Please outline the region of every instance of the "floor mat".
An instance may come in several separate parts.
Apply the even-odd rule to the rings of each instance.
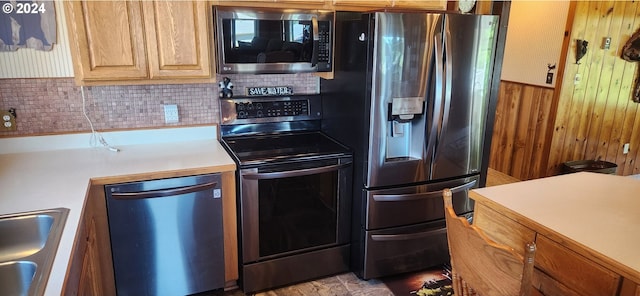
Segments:
[[[444,265],[417,272],[410,273],[384,278],[382,280],[389,289],[397,296],[409,296],[413,295],[424,296],[442,296],[453,295],[450,266]]]

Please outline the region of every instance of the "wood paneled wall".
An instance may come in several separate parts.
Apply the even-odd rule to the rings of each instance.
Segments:
[[[537,178],[545,174],[546,166],[542,165],[547,161],[544,152],[545,141],[548,137],[548,124],[554,118],[550,115],[554,91],[552,88],[548,88],[505,81],[501,81],[495,116],[489,167],[522,180]]]
[[[640,3],[636,1],[575,1],[571,10],[569,32],[563,55],[562,80],[556,89],[545,88],[503,81],[500,89],[492,141],[490,167],[523,180],[559,174],[562,162],[574,160],[595,159],[617,163],[619,175],[640,174],[640,165],[636,160],[640,159],[640,104],[632,102],[631,95],[639,64],[624,61],[620,56],[622,48],[633,33],[640,29]],[[576,39],[588,40],[588,53],[576,64]],[[611,37],[610,50],[601,49],[604,37]],[[630,143],[629,154],[623,154],[624,143]],[[574,83],[577,74],[579,82]]]
[[[556,117],[550,148],[547,174],[551,175],[557,172],[564,161],[590,159],[604,160],[618,164],[618,175],[640,174],[640,164],[635,163],[640,155],[640,105],[632,101],[631,94],[638,67],[636,63],[627,62],[620,58],[622,48],[632,34],[640,28],[640,4],[636,1],[578,1],[576,6],[568,55],[564,68],[563,82],[558,101]],[[576,39],[589,41],[588,53],[576,65],[575,54]],[[611,46],[609,50],[601,49],[604,37],[611,37]],[[630,150],[628,154],[623,154],[624,143],[630,143]]]

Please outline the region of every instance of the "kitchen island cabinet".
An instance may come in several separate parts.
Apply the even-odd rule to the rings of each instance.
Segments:
[[[76,82],[80,85],[154,83],[199,83],[212,81],[210,51],[210,7],[207,1],[65,1],[65,7]]]
[[[640,243],[640,237],[636,235],[640,226],[640,216],[636,214],[640,204],[637,194],[640,190],[640,181],[620,176],[583,172],[472,190],[469,196],[476,201],[474,223],[495,241],[508,245],[522,253],[524,242],[535,241],[537,246],[533,283],[536,288],[546,295],[632,295],[640,293],[636,283],[640,281],[640,258],[637,254],[637,247]]]
[[[627,279],[624,279],[621,288],[620,295],[623,296],[640,296],[640,285],[634,282]]]

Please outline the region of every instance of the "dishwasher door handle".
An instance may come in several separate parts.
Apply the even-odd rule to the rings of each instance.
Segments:
[[[126,200],[137,199],[141,199],[162,197],[178,195],[192,193],[205,190],[211,189],[217,186],[217,182],[211,182],[189,186],[174,188],[155,190],[136,192],[112,192],[111,195],[114,199]]]

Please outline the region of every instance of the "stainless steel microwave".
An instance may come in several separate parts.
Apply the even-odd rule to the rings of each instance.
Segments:
[[[333,63],[334,17],[334,11],[314,10],[279,9],[214,6],[214,14],[215,39],[217,43],[216,61],[217,73],[225,74],[240,73],[263,74],[313,72],[331,72]]]

